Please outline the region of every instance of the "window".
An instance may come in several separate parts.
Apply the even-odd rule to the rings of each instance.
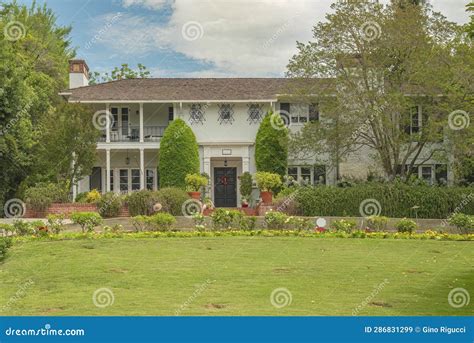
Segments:
[[[249,124],[258,123],[261,121],[263,114],[263,109],[262,111],[263,105],[264,104],[249,104],[248,107],[248,117],[247,121],[248,121],[251,123]]]
[[[113,121],[111,129],[113,131],[117,131],[118,129],[119,118],[118,113],[118,108],[114,107],[111,108],[111,112],[113,120]]]
[[[129,135],[129,131],[128,133],[129,127],[129,109],[127,108],[121,108],[121,121],[122,131],[122,135],[125,136]]]
[[[201,104],[192,104],[190,107],[190,112],[189,110],[190,117],[189,121],[191,125],[192,124],[201,123],[202,125],[205,120],[204,115],[205,111],[202,106]]]
[[[289,167],[288,170],[288,176],[292,178],[292,180],[297,181],[298,179],[298,167]]]
[[[234,120],[233,116],[234,112],[233,108],[234,104],[219,104],[218,106],[219,110],[218,111],[219,115],[218,120],[220,124],[226,123],[231,124]]]
[[[146,172],[146,189],[151,190],[155,189],[154,188],[155,169],[154,171],[154,169],[147,169]]]
[[[288,103],[280,103],[280,109],[279,113],[285,123],[289,123],[290,121],[290,104]]]
[[[109,174],[110,180],[110,190],[113,191],[114,191],[114,171],[112,168],[110,171],[110,176]]]
[[[138,169],[131,169],[131,190],[133,191],[140,190],[140,170]]]
[[[173,121],[174,119],[174,109],[171,105],[168,109],[168,119],[169,121]]]
[[[309,166],[291,166],[287,168],[288,173],[288,177],[290,177],[294,180],[298,182],[303,184],[322,185],[326,184],[326,165],[317,165],[313,167]]]
[[[438,184],[442,185],[446,185],[447,183],[448,176],[447,169],[447,165],[443,164],[439,164],[435,165],[435,179],[437,183]]]
[[[319,121],[319,109],[317,104],[310,104],[309,107],[308,111],[309,115],[309,120],[310,122],[314,122]]]
[[[422,166],[421,169],[421,178],[429,184],[432,184],[432,167],[430,166]]]
[[[324,165],[316,165],[314,168],[313,180],[313,184],[316,185],[325,185],[326,183],[326,166]]]
[[[128,174],[128,169],[120,169],[119,172],[119,188],[121,193],[127,193],[129,188],[128,187],[128,183],[129,179]]]
[[[420,132],[421,123],[420,116],[420,107],[418,106],[414,106],[410,108],[409,113],[408,120],[406,123],[405,129],[405,133],[411,135]]]
[[[300,172],[301,178],[300,178],[303,183],[306,184],[311,184],[311,168],[309,167],[301,167]]]

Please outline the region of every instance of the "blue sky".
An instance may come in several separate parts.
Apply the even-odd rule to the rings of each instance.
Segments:
[[[72,41],[77,50],[77,58],[84,58],[92,71],[108,71],[124,62],[134,67],[137,63],[144,63],[155,77],[198,77],[251,76],[260,77],[283,76],[287,62],[295,52],[296,41],[308,41],[311,37],[311,28],[317,21],[321,21],[329,10],[330,0],[147,0],[37,0],[41,4],[45,2],[57,15],[59,24],[72,26]],[[466,0],[431,0],[432,6],[453,21],[464,23],[469,19],[465,11]],[[20,0],[29,5],[32,1]]]

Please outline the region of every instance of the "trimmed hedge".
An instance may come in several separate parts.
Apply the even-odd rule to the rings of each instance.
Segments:
[[[194,174],[200,171],[198,145],[195,136],[190,127],[181,119],[176,119],[167,127],[160,143],[159,160],[160,187],[176,187],[186,189],[185,178],[187,174]]]
[[[376,199],[380,204],[380,215],[395,218],[415,218],[415,212],[418,218],[447,218],[454,213],[474,214],[474,187],[443,187],[417,186],[400,183],[385,184],[375,183],[363,183],[351,187],[343,188],[333,186],[319,187],[303,187],[295,189],[294,195],[298,209],[304,216],[362,216],[359,209],[362,202],[367,199]]]

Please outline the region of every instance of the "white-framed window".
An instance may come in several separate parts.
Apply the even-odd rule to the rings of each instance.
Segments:
[[[405,128],[405,133],[410,135],[417,134],[421,132],[422,122],[422,110],[421,106],[418,105],[410,107],[408,114],[408,116]]]
[[[320,117],[319,108],[318,104],[314,103],[308,105],[308,118],[310,122],[315,122],[319,121]]]
[[[119,176],[118,177],[118,192],[126,194],[135,191],[140,190],[140,169],[136,168],[117,168],[110,171],[110,177],[111,191],[116,191],[114,185],[115,177]],[[145,172],[145,185],[146,189],[153,190],[157,190],[157,172],[156,168],[147,168]]]
[[[303,184],[320,185],[326,185],[326,166],[322,165],[317,165],[315,166],[289,166],[287,170],[287,175],[296,181]]]
[[[156,188],[156,170],[154,169],[146,169],[146,189],[151,190],[155,190]]]
[[[413,175],[431,185],[435,184],[435,183],[443,185],[447,183],[447,179],[448,175],[447,166],[446,164],[431,164],[427,165],[414,166],[412,170],[412,175]],[[409,170],[410,166],[406,164],[405,169],[405,173],[407,174]]]

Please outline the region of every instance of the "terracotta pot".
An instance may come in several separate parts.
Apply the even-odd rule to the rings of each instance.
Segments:
[[[201,194],[200,192],[188,192],[188,195],[193,199],[200,200]]]
[[[248,203],[242,203],[241,207],[242,205],[242,208],[248,208],[249,204],[248,206]]]
[[[261,191],[260,193],[262,200],[264,204],[271,204],[272,202],[272,192],[266,191]]]

